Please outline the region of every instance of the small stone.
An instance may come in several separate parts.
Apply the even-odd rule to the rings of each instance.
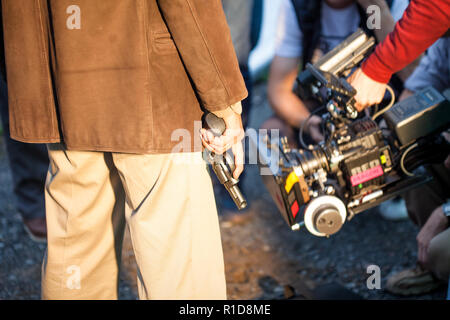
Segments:
[[[296,294],[295,290],[292,286],[288,285],[285,285],[283,289],[284,289],[284,297],[285,299],[289,299],[295,296]]]
[[[273,292],[276,294],[284,294],[284,287],[278,286],[274,288]]]
[[[275,288],[279,286],[278,282],[273,277],[269,276],[264,276],[258,279],[258,283],[261,288],[264,292],[272,292],[276,289]]]
[[[238,270],[234,272],[231,277],[232,277],[232,282],[237,283],[247,283],[249,280],[249,276],[246,270]]]
[[[221,223],[221,227],[227,229],[232,227],[233,225],[233,223],[229,221],[224,221]]]
[[[347,283],[346,286],[347,288],[352,289],[356,287],[356,284],[351,282],[349,283]]]
[[[321,269],[325,269],[328,264],[329,261],[326,259],[321,259],[323,260],[319,260],[319,262],[317,264],[317,268]]]

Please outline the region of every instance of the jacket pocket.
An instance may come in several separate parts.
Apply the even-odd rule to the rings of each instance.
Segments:
[[[152,37],[152,41],[154,52],[161,55],[172,54],[177,53],[177,49],[173,39],[170,33],[165,31],[161,31],[157,32],[153,32]]]

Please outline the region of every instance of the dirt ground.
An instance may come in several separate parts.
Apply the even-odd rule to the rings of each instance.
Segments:
[[[249,201],[249,208],[245,213],[239,214],[230,213],[219,215],[225,260],[228,295],[228,299],[311,299],[315,297],[314,290],[330,283],[338,284],[365,299],[402,299],[387,293],[383,288],[387,277],[391,274],[405,268],[414,266],[416,259],[416,246],[415,239],[418,229],[408,220],[397,222],[383,220],[376,210],[363,213],[351,221],[346,223],[340,232],[328,239],[315,237],[304,230],[293,232],[287,226],[263,186],[255,166],[248,166],[242,189]],[[0,299],[40,299],[40,266],[45,249],[45,245],[33,243],[27,236],[21,224],[21,219],[14,207],[11,186],[11,179],[3,143],[0,143]],[[120,286],[120,299],[136,299],[136,267],[128,234],[125,239],[123,251],[123,265]],[[250,126],[256,128],[272,113],[265,98],[265,85],[258,85],[255,89],[254,105],[250,117]],[[381,289],[369,290],[366,283],[368,277],[367,268],[370,264],[380,266],[382,283]],[[442,288],[434,293],[421,296],[410,297],[410,299],[445,299],[446,288]],[[332,298],[344,297],[335,294]]]

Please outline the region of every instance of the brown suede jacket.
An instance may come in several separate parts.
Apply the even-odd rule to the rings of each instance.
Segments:
[[[16,140],[34,143],[49,143],[64,142],[68,149],[76,150],[139,153],[168,153],[180,142],[171,135],[178,128],[189,132],[192,146],[199,133],[194,131],[194,121],[200,120],[203,108],[210,111],[222,110],[247,97],[247,92],[240,72],[220,0],[2,0],[2,8],[11,127],[11,136]],[[195,151],[199,151],[201,144],[197,141]],[[73,21],[79,21],[74,29]]]

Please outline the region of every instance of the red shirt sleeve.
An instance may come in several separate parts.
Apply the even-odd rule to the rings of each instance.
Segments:
[[[409,6],[406,10],[402,18],[396,25],[394,30],[388,35],[386,39],[377,46],[374,52],[362,65],[362,69],[365,74],[377,82],[386,83],[389,81],[392,75],[405,67],[412,62],[422,53],[444,34],[450,28],[450,0],[412,0]]]

